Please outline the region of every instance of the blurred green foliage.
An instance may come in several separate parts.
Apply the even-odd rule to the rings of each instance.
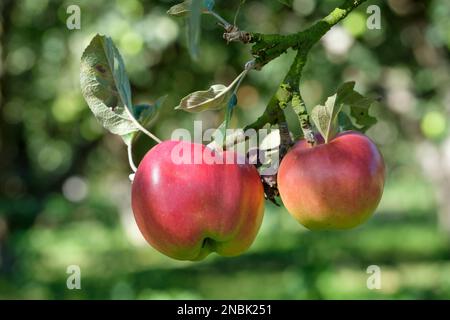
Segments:
[[[268,204],[262,229],[250,252],[236,258],[224,258],[214,255],[199,263],[178,262],[165,257],[145,244],[135,226],[130,207],[130,184],[126,149],[120,138],[107,133],[96,121],[83,99],[79,87],[79,65],[82,52],[95,33],[110,35],[123,55],[130,78],[135,103],[151,103],[166,93],[169,97],[150,127],[158,136],[167,140],[174,128],[193,129],[193,120],[202,119],[205,128],[218,126],[223,120],[223,112],[189,114],[173,110],[183,96],[216,83],[229,84],[251,58],[248,45],[223,43],[221,30],[210,16],[202,16],[202,33],[198,62],[192,61],[187,50],[186,20],[169,17],[165,12],[175,1],[116,0],[112,1],[2,0],[1,40],[0,179],[0,298],[68,298],[158,299],[163,298],[269,298],[273,299],[334,298],[450,298],[450,245],[448,235],[439,228],[437,220],[436,186],[426,178],[417,160],[417,146],[425,140],[439,147],[448,138],[450,103],[450,3],[436,0],[418,1],[370,0],[330,33],[310,54],[302,83],[302,92],[309,108],[324,101],[344,81],[354,80],[358,91],[383,97],[375,112],[380,122],[367,133],[377,142],[385,157],[388,169],[385,193],[377,213],[368,223],[354,230],[343,232],[309,232],[296,223],[285,210]],[[241,29],[267,33],[291,33],[309,25],[338,5],[340,1],[293,0],[292,9],[276,1],[248,1],[242,8],[237,21]],[[289,52],[247,78],[238,94],[239,100],[231,125],[237,127],[249,123],[260,114],[286,72],[293,57]],[[366,29],[366,7],[372,3],[381,7],[381,30]],[[368,265],[380,265],[382,272],[382,290],[369,290],[366,286]],[[74,4],[81,7],[81,30],[70,30],[66,27],[67,7]],[[70,265],[80,265],[82,290],[68,290],[66,268]],[[215,10],[232,22],[239,1],[217,1]],[[142,135],[136,155],[141,157],[153,144]],[[292,131],[300,133],[294,114],[288,113]]]

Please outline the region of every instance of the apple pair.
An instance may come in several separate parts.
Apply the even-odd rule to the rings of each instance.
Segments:
[[[239,255],[248,249],[257,235],[262,221],[264,209],[264,191],[258,172],[252,164],[202,163],[177,163],[173,161],[174,149],[183,146],[182,150],[188,150],[193,162],[196,153],[209,154],[213,157],[237,158],[230,150],[219,154],[205,146],[186,142],[166,141],[151,149],[141,162],[135,176],[132,188],[132,208],[139,228],[147,241],[158,250],[170,257],[181,260],[201,260],[213,251],[224,256]],[[282,160],[278,174],[278,186],[281,198],[290,214],[306,227],[313,230],[353,228],[367,220],[375,210],[381,197],[384,183],[384,162],[374,143],[363,134],[351,131],[340,134],[328,143],[312,146],[301,139]]]

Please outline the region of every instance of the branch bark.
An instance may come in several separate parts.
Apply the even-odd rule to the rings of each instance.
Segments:
[[[287,51],[290,48],[301,51],[309,51],[313,45],[319,41],[331,28],[342,20],[354,9],[368,0],[346,0],[341,6],[334,9],[331,13],[308,28],[300,32],[288,35],[250,33],[251,43],[255,43],[252,49],[252,53],[256,60],[257,66],[261,68],[263,66]]]
[[[311,49],[331,28],[342,20],[354,9],[367,0],[346,0],[341,6],[334,9],[331,13],[308,28],[295,34],[286,35],[270,34],[246,33],[246,37],[244,42],[253,42],[252,53],[255,59],[255,69],[260,69],[266,64],[278,57],[289,49],[293,49],[297,51],[297,55],[288,73],[275,94],[271,99],[264,112],[256,121],[246,127],[244,131],[248,129],[260,129],[266,125],[284,124],[284,109],[289,102],[291,104],[298,117],[304,136],[311,144],[315,144],[314,135],[312,130],[308,113],[300,92],[300,82],[303,69],[307,61],[307,57]],[[234,144],[237,141],[242,141],[243,137],[236,135],[229,138],[226,142],[227,146]],[[234,41],[243,41],[238,36]],[[241,31],[235,30],[235,32],[243,32]]]

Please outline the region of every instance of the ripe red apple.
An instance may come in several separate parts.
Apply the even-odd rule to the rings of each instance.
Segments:
[[[166,141],[157,145],[146,154],[139,166],[132,185],[132,207],[138,227],[149,244],[161,252],[172,258],[182,260],[201,260],[213,251],[224,256],[233,256],[241,254],[250,247],[261,225],[264,209],[264,196],[262,184],[256,168],[249,164],[226,163],[226,159],[239,159],[235,152],[227,151],[221,153],[215,152],[203,145],[176,141]],[[224,160],[222,164],[207,162],[213,157]],[[185,163],[180,163],[181,158],[186,159]]]
[[[358,132],[348,131],[338,135],[328,143],[322,143],[312,146],[304,140],[300,140],[288,153],[283,159],[280,165],[277,178],[280,195],[283,202],[290,214],[304,226],[312,230],[335,229],[346,229],[354,227],[366,221],[374,212],[381,198],[383,192],[385,167],[383,159],[375,144],[366,136]]]

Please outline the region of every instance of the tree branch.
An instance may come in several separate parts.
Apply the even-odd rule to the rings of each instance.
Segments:
[[[285,122],[283,109],[290,102],[297,115],[305,138],[311,143],[315,144],[314,135],[311,127],[308,113],[300,92],[300,81],[303,69],[307,61],[307,57],[311,49],[331,28],[342,20],[354,9],[367,0],[346,0],[340,7],[336,8],[328,15],[303,31],[289,35],[246,33],[237,29],[232,31],[246,34],[245,41],[239,37],[233,38],[227,38],[233,41],[253,42],[252,53],[255,59],[255,68],[259,69],[291,48],[298,52],[291,67],[285,78],[279,87],[276,94],[272,97],[263,114],[253,123],[245,127],[244,131],[248,129],[260,129],[267,124],[273,125]],[[236,135],[230,136],[225,145],[229,146],[245,138]]]
[[[368,0],[346,0],[340,7],[336,8],[328,15],[303,31],[293,34],[288,35],[268,34],[250,33],[250,42],[255,43],[252,48],[252,53],[256,59],[257,65],[260,68],[272,60],[278,57],[289,49],[302,50],[309,51],[313,45],[319,41],[331,28],[343,19],[354,9]]]

